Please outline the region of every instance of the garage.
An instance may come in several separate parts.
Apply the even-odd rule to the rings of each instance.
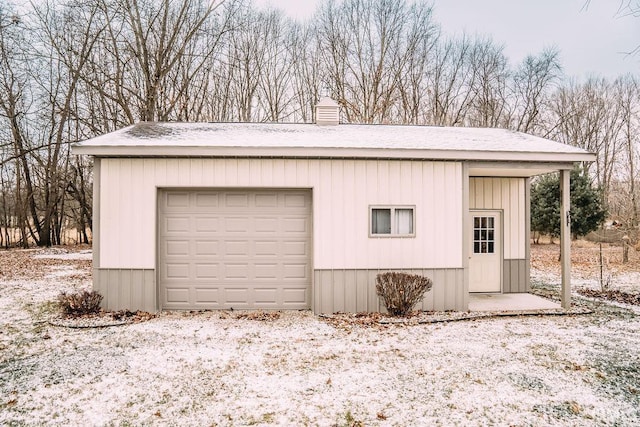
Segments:
[[[308,309],[311,302],[311,191],[279,189],[159,189],[158,194],[158,280],[160,308],[165,309]]]
[[[107,310],[220,309],[312,309],[314,313],[375,312],[384,309],[375,287],[376,274],[385,271],[401,271],[430,277],[434,284],[418,308],[424,310],[468,310],[470,291],[520,293],[529,291],[529,187],[531,176],[560,170],[562,192],[561,217],[569,215],[569,173],[576,162],[591,162],[596,156],[581,149],[530,135],[501,129],[483,128],[339,124],[339,104],[325,100],[316,111],[317,124],[267,123],[140,123],[73,145],[74,154],[93,156],[93,288],[104,297],[102,306]],[[470,282],[478,263],[468,258],[478,242],[478,261],[491,263],[491,280],[482,275],[482,290]],[[563,305],[569,306],[569,247],[563,239]],[[480,217],[477,231],[472,217]]]

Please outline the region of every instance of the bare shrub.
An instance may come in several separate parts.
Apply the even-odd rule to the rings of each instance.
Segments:
[[[78,317],[87,315],[100,313],[100,304],[103,298],[104,297],[97,292],[84,290],[82,291],[68,294],[63,291],[58,297],[58,303],[64,315],[71,317]]]
[[[432,280],[424,276],[393,272],[387,272],[376,275],[376,291],[378,296],[382,298],[388,312],[394,316],[406,316],[415,304],[421,300],[426,292],[432,288]]]

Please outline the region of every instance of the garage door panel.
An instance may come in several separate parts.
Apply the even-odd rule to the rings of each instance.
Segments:
[[[189,231],[190,222],[188,217],[167,217],[164,222],[164,228],[167,233],[174,233],[179,232],[184,233]]]
[[[174,309],[251,308],[271,308],[304,309],[310,306],[311,278],[311,193],[307,190],[255,190],[231,191],[217,190],[175,191],[161,191],[159,198],[159,225],[158,248],[159,258],[158,278],[162,307]]]
[[[277,305],[278,301],[278,294],[279,290],[274,287],[270,288],[264,287],[266,288],[259,288],[254,290],[254,303],[260,304],[264,307],[266,305]]]
[[[220,264],[198,263],[194,263],[195,273],[195,279],[216,279],[220,277]]]
[[[308,279],[307,266],[308,265],[300,263],[301,264],[284,263],[283,268],[284,273],[284,277],[288,280],[295,279]]]
[[[239,280],[237,279],[245,280],[249,280],[249,267],[248,263],[237,264],[227,263],[224,266],[224,279],[229,280]]]
[[[195,240],[195,256],[210,256],[219,254],[219,242],[216,240]]]
[[[277,218],[258,217],[253,219],[253,228],[256,233],[260,233],[262,234],[267,233],[271,233],[276,234],[279,230],[279,222]]]
[[[224,300],[226,304],[236,304],[236,305],[240,304],[249,305],[249,287],[244,287],[242,288],[224,288],[223,290],[224,296]]]
[[[220,300],[219,296],[220,292],[218,288],[202,287],[196,287],[194,290],[196,304],[219,304]]]
[[[189,290],[182,288],[166,288],[165,294],[167,303],[174,304],[189,304]]]
[[[244,217],[228,217],[224,219],[224,225],[223,230],[227,233],[237,233],[246,234],[252,227],[252,222],[250,218]]]
[[[188,240],[167,240],[164,246],[165,248],[165,252],[167,255],[178,256],[189,256],[190,253],[189,249],[190,245]]]
[[[279,242],[274,240],[269,240],[267,241],[253,241],[253,252],[254,256],[259,257],[277,257],[279,254]]]
[[[213,217],[197,217],[194,219],[195,225],[195,232],[215,232],[219,231],[220,227],[220,219]]]
[[[306,234],[308,231],[307,218],[303,217],[291,217],[287,218],[282,218],[282,231],[288,234],[293,233],[297,233]]]
[[[283,304],[291,306],[292,305],[296,306],[306,304],[308,303],[308,292],[306,288],[286,288],[282,290],[283,300]]]
[[[166,206],[170,208],[183,207],[188,208],[190,204],[190,196],[188,192],[173,192],[171,193],[166,193]]]
[[[262,208],[278,208],[278,193],[265,193],[263,194],[255,194],[255,207]]]
[[[257,280],[266,279],[274,281],[280,278],[280,273],[279,264],[275,263],[256,263],[254,266],[254,272],[253,277]]]
[[[284,197],[284,206],[287,207],[306,207],[307,205],[307,196],[306,198],[304,194],[285,194]]]
[[[189,279],[189,273],[190,269],[188,263],[176,264],[166,264],[166,279]]]
[[[228,193],[224,195],[225,199],[225,206],[230,208],[239,207],[249,207],[249,194],[243,193]]]
[[[245,240],[225,240],[223,245],[224,249],[224,257],[246,257],[250,255],[250,242]]]
[[[195,205],[197,208],[204,207],[219,207],[219,194],[215,193],[196,193],[195,198],[196,196]]]
[[[306,241],[287,241],[283,243],[282,253],[287,257],[291,256],[295,256],[308,257],[309,255],[308,249],[309,245]]]

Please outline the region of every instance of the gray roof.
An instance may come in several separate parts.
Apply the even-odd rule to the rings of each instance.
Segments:
[[[73,145],[74,153],[108,157],[127,156],[162,156],[285,157],[352,158],[445,159],[454,160],[565,162],[593,161],[595,156],[579,148],[523,133],[503,129],[393,125],[361,125],[343,124],[335,126],[320,126],[313,124],[253,123],[161,123],[143,122]]]

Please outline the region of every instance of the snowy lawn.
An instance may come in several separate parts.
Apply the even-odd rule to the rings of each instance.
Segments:
[[[333,327],[309,312],[288,312],[271,321],[238,319],[234,313],[165,313],[146,322],[99,329],[68,329],[48,324],[58,292],[90,287],[90,262],[78,254],[53,257],[54,251],[0,251],[0,425],[217,425],[221,426],[272,425],[354,426],[367,425],[502,425],[506,426],[591,425],[631,426],[640,424],[640,312],[638,308],[579,299],[594,315],[499,318],[411,326],[391,325]],[[557,277],[539,272],[550,283]]]

